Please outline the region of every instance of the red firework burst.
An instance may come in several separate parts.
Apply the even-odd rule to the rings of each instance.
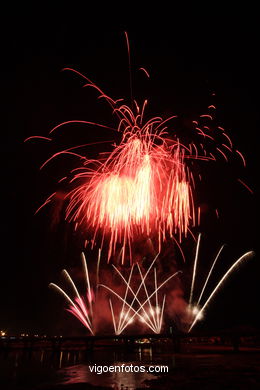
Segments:
[[[96,169],[90,168],[93,162],[86,159],[83,169],[75,174],[73,180],[83,179],[83,183],[72,190],[68,195],[69,202],[66,211],[66,219],[75,222],[77,227],[94,230],[94,241],[99,230],[109,239],[108,260],[114,254],[118,243],[122,245],[122,262],[124,261],[126,248],[129,248],[130,258],[132,244],[135,237],[157,235],[159,247],[167,232],[171,235],[178,234],[180,240],[182,234],[186,235],[190,221],[194,215],[191,188],[189,182],[189,174],[185,162],[185,147],[177,141],[167,140],[165,130],[165,121],[157,117],[143,124],[143,117],[146,101],[141,111],[136,103],[136,114],[126,105],[117,106],[116,102],[108,99],[120,119],[118,128],[123,134],[121,142],[104,161],[98,160]]]
[[[111,153],[96,160],[90,160],[78,153],[79,148],[87,145],[80,145],[56,153],[45,162],[42,167],[56,157],[62,154],[70,154],[81,158],[84,162],[82,166],[72,171],[73,175],[71,182],[75,184],[74,189],[67,194],[66,220],[75,223],[75,228],[88,232],[88,242],[92,242],[92,247],[101,233],[101,248],[105,239],[109,243],[108,260],[114,255],[119,245],[122,249],[122,264],[127,252],[132,263],[132,244],[141,237],[152,237],[156,239],[159,252],[162,242],[168,237],[177,236],[179,243],[183,235],[186,236],[190,226],[199,221],[199,210],[196,218],[191,188],[194,184],[194,179],[186,164],[186,159],[216,160],[215,153],[209,152],[205,149],[205,143],[189,143],[187,147],[175,137],[170,139],[167,132],[169,121],[175,117],[164,118],[154,117],[145,121],[144,114],[147,101],[140,107],[135,100],[133,109],[123,103],[122,99],[114,100],[103,92],[97,85],[80,73],[72,69],[65,68],[81,76],[87,82],[84,86],[93,87],[99,94],[99,98],[105,99],[118,119],[118,126],[115,130],[123,135],[121,141],[118,145],[114,145]],[[215,151],[228,162],[227,156],[219,145],[215,143],[211,127],[202,125],[197,121],[193,121],[197,135],[212,143]],[[97,123],[86,121],[75,120],[62,123],[52,129],[50,135],[62,126],[74,123],[81,123],[111,129],[110,127]],[[218,132],[229,141],[230,147],[225,144],[221,144],[229,152],[233,152],[232,142],[222,128],[218,127]],[[213,120],[213,114],[203,114],[200,118]],[[56,194],[54,192],[41,207],[50,202]],[[42,138],[51,142],[51,138],[35,136],[27,139]],[[242,158],[242,154],[237,150],[238,155]],[[216,106],[209,106],[210,111]]]

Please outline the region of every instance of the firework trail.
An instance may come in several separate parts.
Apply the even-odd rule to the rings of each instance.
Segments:
[[[199,320],[203,318],[204,311],[221,287],[225,281],[234,270],[244,261],[254,256],[254,252],[252,251],[247,252],[237,259],[229,268],[218,282],[215,287],[209,295],[205,302],[201,306],[200,304],[209,280],[211,275],[223,249],[225,245],[222,245],[217,254],[213,262],[207,275],[199,296],[198,300],[194,302],[193,299],[194,290],[195,282],[197,274],[197,265],[198,261],[200,244],[201,234],[200,234],[197,241],[195,259],[194,258],[191,288],[188,307],[187,308],[188,314],[192,317],[191,323],[189,327],[188,332],[190,332]]]
[[[77,183],[74,189],[67,194],[66,219],[70,222],[74,222],[76,228],[93,232],[91,241],[93,246],[100,232],[102,237],[101,242],[106,238],[109,243],[108,260],[114,255],[118,244],[122,247],[122,262],[123,264],[127,248],[132,262],[132,245],[136,237],[148,237],[157,235],[158,247],[160,252],[162,241],[166,239],[166,232],[171,237],[177,234],[179,240],[188,233],[188,227],[192,220],[195,213],[193,204],[189,170],[185,162],[186,154],[192,157],[190,150],[177,140],[167,139],[166,125],[173,117],[164,120],[158,116],[144,122],[144,113],[147,101],[140,108],[136,102],[133,109],[110,98],[98,87],[82,75],[88,81],[87,85],[92,87],[99,92],[100,98],[104,98],[112,108],[119,121],[117,131],[121,133],[122,139],[119,145],[114,145],[114,149],[109,155],[96,160],[90,160],[79,154],[77,150],[85,145],[70,148],[56,153],[45,162],[41,168],[58,156],[65,154],[73,155],[84,161],[83,166],[74,170],[70,182]],[[51,134],[64,125],[74,123],[82,123],[109,128],[106,126],[83,121],[70,121],[60,124],[51,130]],[[55,192],[44,203],[40,209],[51,201],[55,197]]]
[[[64,296],[69,304],[69,309],[65,309],[72,314],[89,330],[92,335],[94,335],[93,328],[93,308],[94,294],[90,284],[88,269],[86,259],[84,253],[82,253],[82,263],[85,275],[86,289],[86,297],[80,296],[80,295],[76,286],[68,272],[65,270],[62,271],[74,291],[74,296],[73,300],[61,287],[53,283],[49,283],[49,287],[53,288],[57,291]]]
[[[148,237],[156,233],[158,237],[159,251],[167,231],[170,236],[177,233],[180,241],[182,235],[187,235],[189,224],[193,214],[193,204],[188,172],[184,160],[185,156],[184,149],[179,143],[169,146],[163,137],[164,132],[159,130],[163,122],[156,117],[145,124],[141,124],[143,114],[135,116],[129,107],[122,106],[116,111],[122,115],[119,127],[119,131],[124,126],[122,141],[107,158],[103,163],[99,160],[99,167],[94,171],[87,168],[76,174],[74,179],[84,180],[84,184],[78,186],[68,194],[69,202],[66,211],[66,218],[71,221],[86,229],[90,227],[94,230],[94,242],[99,231],[109,239],[108,259],[115,254],[117,244],[122,245],[122,264],[124,261],[127,247],[132,261],[131,247],[136,238],[141,236]]]
[[[176,272],[171,275],[158,286],[157,281],[157,271],[154,265],[158,257],[158,254],[152,262],[144,275],[143,274],[138,263],[132,266],[129,273],[128,279],[126,279],[118,269],[118,268],[113,265],[113,267],[118,274],[125,285],[125,290],[124,294],[118,294],[115,290],[101,283],[100,286],[106,289],[122,303],[122,305],[118,315],[116,317],[111,298],[110,297],[109,301],[114,329],[115,334],[118,335],[124,331],[128,325],[132,324],[136,317],[151,330],[155,333],[160,333],[162,328],[166,299],[166,294],[164,294],[161,303],[159,301],[158,293],[162,287],[166,285],[171,279],[178,275],[181,271]],[[139,286],[135,279],[132,285],[132,277],[135,265],[138,269],[140,280]],[[154,273],[154,284],[152,289],[150,285],[146,284],[146,280],[153,269]]]
[[[180,245],[183,238],[192,233],[191,228],[200,224],[202,209],[194,206],[193,195],[196,180],[189,164],[191,160],[212,161],[220,159],[227,163],[234,154],[238,158],[242,167],[247,165],[242,153],[235,148],[231,139],[223,127],[215,125],[215,105],[208,106],[208,111],[193,121],[193,134],[190,142],[182,142],[170,125],[175,116],[164,118],[157,116],[146,119],[147,99],[140,106],[133,96],[130,50],[128,36],[125,32],[128,54],[131,104],[127,105],[123,99],[114,100],[88,78],[74,69],[67,68],[63,70],[72,72],[84,80],[84,87],[92,87],[98,94],[98,98],[107,102],[118,122],[115,128],[99,123],[81,120],[71,120],[59,124],[52,129],[49,137],[36,136],[28,137],[26,141],[35,139],[51,143],[56,132],[68,125],[87,125],[117,132],[121,140],[116,144],[111,141],[105,141],[113,144],[111,153],[100,153],[98,158],[89,159],[79,151],[83,148],[103,142],[73,146],[55,153],[42,164],[41,169],[59,156],[69,155],[80,159],[82,165],[68,173],[57,182],[67,181],[72,188],[65,197],[65,217],[68,222],[73,223],[75,228],[84,232],[86,236],[85,245],[90,243],[92,250],[95,244],[100,245],[96,277],[96,288],[103,287],[119,300],[122,305],[118,314],[110,297],[109,303],[115,334],[120,334],[137,318],[156,334],[161,332],[167,296],[159,290],[181,271],[176,272],[158,285],[156,264],[157,254],[144,275],[133,253],[135,244],[141,239],[154,239],[159,254],[164,242],[172,238],[185,258]],[[63,289],[53,283],[49,284],[65,297],[69,304],[69,310],[93,335],[93,306],[94,296],[90,281],[86,260],[82,253],[83,267],[86,285],[86,296],[82,297],[68,272],[62,271],[74,292],[73,300]],[[223,276],[200,309],[199,307],[216,263],[224,247],[222,246],[213,262],[199,296],[198,300],[194,304],[194,292],[197,273],[201,235],[199,234],[193,268],[191,286],[187,309],[193,316],[188,332],[192,330],[196,323],[202,316],[205,309],[231,272],[244,260],[252,256],[253,252],[248,252],[239,258]],[[124,294],[119,293],[112,288],[100,283],[99,278],[101,251],[105,243],[108,243],[107,258],[108,262],[118,254],[122,264],[130,261],[130,271],[127,279],[114,264],[113,269],[119,276],[125,287]],[[55,200],[56,191],[45,200],[38,210]],[[251,189],[243,180],[238,179],[239,183],[252,194]],[[136,287],[136,278],[133,284],[133,273],[136,269],[140,280]],[[149,73],[143,68],[139,68],[149,78]],[[215,216],[219,217],[218,209]]]
[[[140,107],[133,98],[131,108],[120,99],[114,100],[83,74],[71,68],[63,69],[72,72],[84,80],[84,87],[91,87],[98,92],[98,97],[108,103],[119,123],[115,129],[99,123],[80,120],[66,121],[54,127],[50,132],[50,137],[33,136],[26,140],[38,139],[51,142],[53,134],[64,126],[74,124],[85,124],[115,131],[121,135],[120,144],[113,144],[113,150],[109,153],[101,153],[99,159],[90,159],[79,153],[80,148],[100,143],[80,145],[59,151],[46,160],[41,169],[60,155],[71,155],[80,159],[83,164],[58,181],[68,180],[74,187],[65,197],[66,202],[65,217],[67,221],[74,223],[75,228],[86,233],[86,246],[89,242],[92,248],[97,242],[102,249],[104,242],[108,242],[108,261],[115,255],[118,248],[122,248],[121,257],[122,264],[126,258],[133,262],[133,245],[139,237],[152,237],[160,253],[163,241],[177,236],[178,243],[190,232],[190,226],[200,225],[201,212],[200,207],[195,211],[192,192],[195,186],[194,176],[188,167],[188,160],[216,161],[219,157],[228,162],[231,154],[236,154],[245,167],[245,159],[241,152],[236,149],[223,127],[213,125],[216,107],[212,104],[208,108],[208,112],[192,122],[194,127],[193,135],[194,141],[187,144],[181,143],[175,131],[169,132],[169,125],[176,115],[165,119],[158,116],[145,120],[146,99]],[[43,204],[37,211],[55,199],[55,192]],[[251,192],[253,191],[239,178],[240,183]],[[126,33],[128,51],[129,53],[129,41]]]

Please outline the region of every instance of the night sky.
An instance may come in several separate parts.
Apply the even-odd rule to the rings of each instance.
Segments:
[[[210,258],[224,242],[229,246],[223,260],[223,270],[239,256],[257,246],[256,208],[256,163],[259,114],[257,80],[258,28],[251,12],[210,14],[206,17],[183,13],[170,16],[165,10],[157,15],[155,9],[152,17],[143,18],[137,11],[134,18],[120,17],[105,17],[105,10],[85,13],[73,8],[33,10],[24,8],[3,13],[4,23],[1,82],[2,106],[1,124],[2,190],[1,226],[2,248],[0,280],[1,293],[0,308],[0,327],[12,333],[28,332],[45,333],[69,332],[71,327],[80,328],[64,311],[63,300],[47,288],[50,281],[59,282],[61,268],[78,267],[80,249],[71,229],[62,222],[53,224],[54,207],[48,207],[35,217],[34,212],[49,195],[56,190],[56,177],[60,177],[79,162],[65,157],[40,172],[39,167],[54,151],[80,143],[114,139],[114,134],[89,127],[69,127],[58,135],[54,144],[34,141],[26,144],[22,140],[31,135],[47,135],[50,128],[63,121],[77,119],[96,121],[110,125],[115,124],[106,105],[96,99],[97,95],[93,90],[82,88],[83,82],[72,74],[60,71],[65,67],[72,67],[84,73],[114,98],[126,97],[129,103],[129,83],[128,62],[124,31],[128,31],[131,47],[134,96],[140,101],[147,97],[150,103],[146,114],[167,116],[177,114],[183,127],[196,116],[204,113],[209,104],[217,104],[217,121],[228,131],[237,148],[247,157],[247,168],[243,169],[240,159],[233,159],[229,166],[220,161],[216,165],[205,168],[205,180],[197,196],[204,212],[201,230],[203,232],[204,254],[201,264],[210,265]],[[208,310],[204,328],[234,328],[238,326],[259,327],[259,262],[257,256],[245,264],[231,278]],[[235,180],[241,177],[255,192],[253,196]],[[146,67],[152,77],[148,80],[137,70],[141,67]],[[217,222],[213,214],[216,207],[221,211],[221,219]],[[95,155],[98,149],[92,148],[88,155]]]

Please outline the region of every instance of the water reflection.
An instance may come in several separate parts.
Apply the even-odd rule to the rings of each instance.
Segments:
[[[121,390],[127,388],[129,390],[138,387],[142,387],[145,380],[154,378],[154,375],[146,372],[113,372],[107,372],[100,374],[90,371],[89,365],[104,366],[117,366],[122,364],[129,365],[155,365],[160,364],[172,366],[172,354],[165,354],[150,347],[147,348],[139,347],[133,350],[124,349],[112,350],[108,348],[89,351],[53,351],[43,350],[34,351],[22,350],[11,350],[7,353],[0,352],[0,381],[9,386],[8,388],[13,389],[25,385],[29,388],[38,388],[45,389],[54,388],[59,385],[70,385],[81,383],[89,383],[95,386],[105,386]]]
[[[60,383],[61,384],[89,383],[96,386],[106,386],[111,387],[112,385],[114,389],[122,389],[127,387],[129,390],[138,387],[142,386],[145,380],[154,378],[154,375],[146,372],[108,372],[100,374],[100,375],[94,372],[91,372],[87,364],[80,364],[79,365],[71,366],[64,368],[61,372],[63,379]],[[123,364],[123,362],[118,362],[112,366],[115,366]],[[128,362],[129,366],[131,364],[137,365],[135,361],[133,362]]]

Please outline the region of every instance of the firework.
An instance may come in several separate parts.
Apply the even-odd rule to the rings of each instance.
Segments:
[[[115,334],[118,335],[122,333],[125,329],[137,319],[155,333],[160,333],[162,328],[166,299],[166,294],[164,294],[161,302],[160,303],[158,293],[162,287],[166,285],[169,281],[179,274],[181,271],[176,272],[171,275],[158,286],[157,281],[157,271],[154,265],[158,257],[158,254],[152,262],[144,276],[138,263],[136,265],[140,278],[139,286],[136,280],[132,283],[132,277],[135,266],[134,264],[130,270],[128,279],[126,279],[118,269],[118,268],[113,265],[113,267],[118,274],[125,285],[125,291],[123,295],[118,294],[115,290],[101,283],[100,286],[106,289],[115,297],[119,300],[122,305],[117,316],[116,317],[111,298],[109,301],[114,329]],[[154,271],[154,283],[151,288],[151,280],[146,285],[146,280],[149,276],[152,270]]]
[[[118,130],[123,131],[123,140],[103,162],[99,161],[99,167],[93,170],[87,167],[76,174],[73,180],[83,180],[83,184],[78,186],[68,194],[69,202],[66,211],[67,219],[86,229],[92,228],[94,232],[94,241],[99,231],[102,232],[103,238],[107,237],[109,242],[108,259],[115,253],[117,244],[122,245],[122,262],[124,262],[126,248],[129,249],[130,259],[132,259],[131,251],[132,245],[136,238],[141,236],[148,237],[157,235],[159,250],[167,232],[172,236],[177,233],[180,241],[182,235],[187,235],[188,227],[193,215],[193,203],[188,171],[184,161],[185,157],[184,148],[176,141],[170,147],[164,137],[164,131],[160,130],[164,122],[156,117],[143,125],[142,121],[144,106],[141,114],[134,115],[130,108],[123,105],[118,108],[116,112],[122,116]]]
[[[241,166],[246,167],[246,162],[242,153],[234,147],[233,143],[223,127],[213,125],[216,107],[212,104],[208,108],[208,112],[193,121],[193,134],[190,142],[183,143],[170,125],[175,116],[164,118],[158,116],[146,118],[147,99],[140,105],[133,98],[132,80],[129,41],[126,33],[128,51],[131,106],[127,105],[123,99],[114,100],[88,78],[74,69],[65,68],[84,79],[84,87],[92,87],[98,94],[98,98],[107,102],[118,122],[115,128],[100,123],[78,120],[64,122],[54,127],[50,132],[50,137],[35,136],[27,138],[51,142],[56,132],[66,125],[86,125],[114,131],[121,137],[117,144],[108,140],[112,148],[109,153],[99,153],[99,158],[89,159],[79,151],[84,147],[101,143],[79,145],[56,152],[42,164],[41,169],[60,155],[69,155],[80,159],[82,165],[65,174],[58,182],[69,181],[70,190],[65,197],[65,216],[66,220],[85,233],[85,244],[100,245],[100,250],[97,265],[97,287],[101,287],[110,292],[109,305],[115,334],[119,335],[137,319],[155,333],[160,333],[163,325],[164,311],[167,310],[166,295],[161,289],[181,271],[175,272],[159,284],[156,266],[157,255],[151,263],[147,271],[143,273],[137,259],[134,255],[134,246],[142,239],[152,239],[159,254],[163,245],[170,237],[175,242],[185,259],[180,244],[194,226],[200,224],[202,209],[193,203],[193,192],[196,180],[189,164],[190,160],[213,161],[220,159],[227,163],[233,155],[239,158]],[[236,260],[220,280],[207,299],[202,303],[209,280],[224,246],[222,246],[212,264],[197,301],[194,300],[201,236],[199,234],[193,266],[190,294],[186,309],[189,319],[189,333],[202,316],[206,308],[226,279],[242,261],[252,256],[253,252],[248,252]],[[62,271],[74,292],[73,299],[62,289],[54,283],[49,284],[63,295],[69,303],[68,311],[72,314],[93,334],[93,306],[94,296],[90,281],[86,260],[82,253],[86,287],[86,295],[82,297],[67,270]],[[100,254],[105,242],[108,246],[107,255],[108,262],[114,257],[121,258],[121,264],[130,262],[130,270],[126,279],[117,266],[112,265],[113,269],[119,276],[124,288],[123,293],[99,282]],[[37,211],[55,199],[55,191],[41,206]],[[239,178],[239,183],[251,193],[251,188]],[[149,73],[143,68],[139,68],[149,78]],[[139,279],[132,277],[135,270]],[[216,208],[216,216],[219,217],[219,212]],[[121,306],[118,311],[118,300]]]
[[[69,304],[69,308],[66,310],[75,316],[90,332],[92,335],[94,334],[93,329],[93,310],[94,294],[90,284],[88,269],[86,259],[84,253],[82,253],[82,263],[84,271],[85,277],[86,288],[86,292],[85,296],[81,296],[76,286],[68,272],[65,270],[63,270],[63,273],[70,284],[74,292],[74,296],[73,300],[61,287],[53,283],[50,283],[49,287],[53,288],[63,295]]]
[[[229,161],[231,153],[239,157],[245,167],[245,159],[242,153],[234,148],[232,141],[223,127],[213,125],[216,107],[212,104],[208,108],[208,112],[193,121],[193,141],[187,144],[182,143],[174,130],[168,128],[175,115],[165,119],[159,116],[145,119],[146,99],[140,107],[134,99],[130,108],[122,99],[114,100],[88,78],[74,69],[67,68],[63,69],[72,72],[84,79],[84,86],[94,88],[98,93],[100,99],[104,99],[109,105],[119,124],[114,128],[98,123],[80,120],[71,120],[55,126],[50,132],[50,137],[30,136],[27,140],[36,139],[51,141],[56,131],[67,125],[85,124],[115,131],[121,135],[121,141],[117,144],[113,144],[113,149],[109,154],[101,153],[98,159],[90,159],[79,153],[79,149],[93,144],[78,145],[55,153],[43,164],[42,168],[56,157],[63,155],[71,155],[81,159],[82,165],[63,177],[59,181],[69,180],[75,186],[66,196],[66,219],[74,224],[75,228],[86,233],[86,244],[91,243],[92,248],[97,243],[102,249],[104,242],[108,242],[108,262],[116,253],[117,248],[122,248],[121,259],[123,264],[127,256],[133,262],[133,245],[137,239],[151,237],[160,253],[163,242],[170,238],[177,237],[177,243],[190,232],[190,226],[200,225],[201,211],[199,206],[196,213],[192,193],[195,186],[194,176],[187,164],[190,159],[206,161],[215,161],[219,158]],[[43,204],[38,210],[55,199],[55,192]],[[251,192],[249,187],[239,179],[240,183]],[[129,52],[129,41],[126,33],[127,44]]]
[[[190,319],[192,317],[191,323],[189,327],[188,332],[190,332],[199,320],[203,318],[205,310],[216,294],[233,271],[244,261],[254,256],[254,252],[252,251],[247,252],[237,259],[228,269],[223,276],[218,282],[203,304],[200,303],[203,297],[210,278],[217,262],[224,247],[224,245],[222,245],[213,261],[199,295],[199,297],[196,302],[193,299],[195,282],[197,274],[197,269],[199,253],[201,234],[200,234],[197,241],[195,259],[194,258],[191,287],[189,299],[189,303],[187,307],[187,313]]]

